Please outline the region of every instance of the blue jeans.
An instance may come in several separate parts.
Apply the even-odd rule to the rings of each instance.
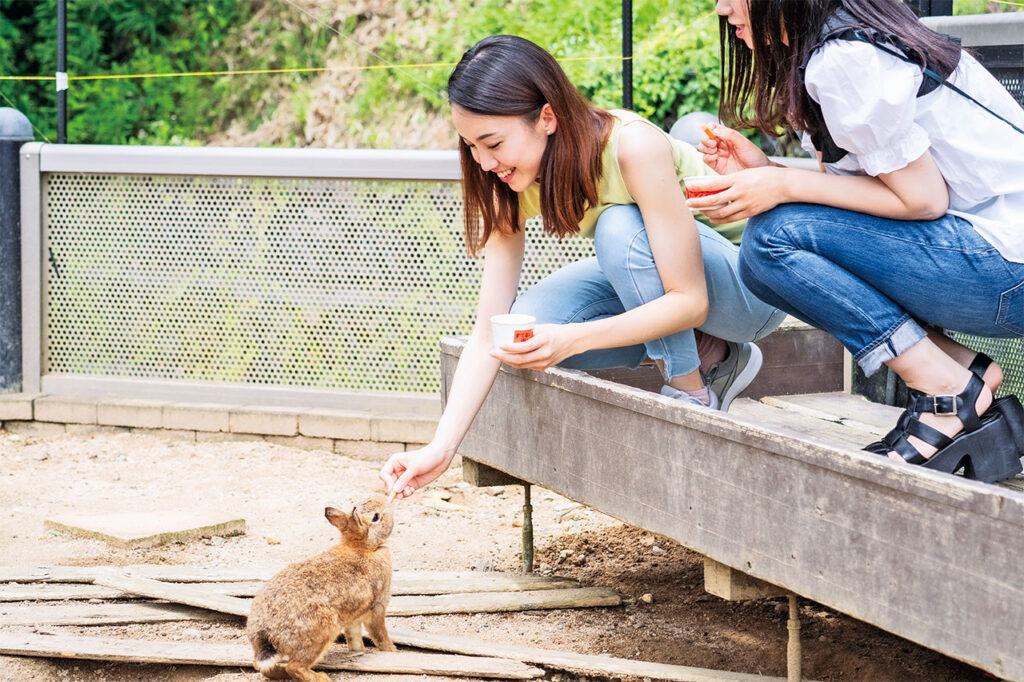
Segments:
[[[664,288],[656,267],[640,211],[635,205],[620,205],[607,208],[598,219],[594,238],[596,256],[575,262],[552,273],[520,296],[511,308],[513,312],[534,315],[539,323],[561,324],[588,321],[617,315],[664,295]],[[707,319],[699,329],[707,334],[729,341],[748,342],[765,336],[781,323],[786,314],[756,299],[741,281],[737,270],[738,248],[711,228],[698,223],[710,308]],[[690,373],[700,366],[693,330],[685,330],[672,335],[634,346],[588,351],[566,359],[559,366],[577,369],[599,369],[617,367],[637,367],[647,356],[664,360],[666,378]]]
[[[920,323],[979,336],[1004,337],[1024,336],[1024,264],[1006,260],[963,219],[950,215],[933,221],[905,221],[886,219],[819,205],[787,203],[747,221],[740,254],[740,272],[744,282],[759,297],[836,337],[853,355],[868,376],[927,335]]]

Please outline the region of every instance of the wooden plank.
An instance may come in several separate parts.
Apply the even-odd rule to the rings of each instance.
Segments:
[[[144,604],[140,603],[114,604],[67,603],[58,605],[22,605],[0,604],[0,625],[109,625],[187,620],[218,620],[224,617],[205,610],[174,604]]]
[[[765,403],[766,397],[759,401],[740,399],[733,402],[729,415],[772,424],[772,428],[780,433],[789,434],[795,437],[810,438],[822,443],[840,444],[858,450],[876,437],[834,421],[824,420],[805,413]]]
[[[105,566],[87,567],[61,566],[14,566],[0,567],[0,583],[91,583],[98,572],[114,570],[120,573],[167,582],[184,583],[217,583],[245,582],[254,583],[269,580],[280,568],[252,568],[210,569],[192,566],[156,565],[132,565],[120,567]],[[455,592],[498,592],[572,588],[580,585],[576,580],[554,576],[494,572],[394,571],[392,578],[392,595],[429,594],[443,594]],[[248,594],[240,593],[234,596],[251,596],[252,592]]]
[[[767,419],[690,408],[656,395],[559,368],[538,372],[503,367],[459,450],[468,457],[544,487],[624,521],[671,538],[722,563],[1002,677],[1024,680],[1024,654],[1018,635],[1024,615],[1024,493],[894,462],[859,450],[864,440],[805,435]],[[447,339],[442,342],[442,376],[449,382],[464,344]],[[956,600],[934,598],[936,594],[957,594]],[[829,429],[857,430],[822,422]]]
[[[244,617],[249,613],[251,600],[220,594],[215,594],[205,590],[205,586],[197,586],[163,582],[146,578],[100,572],[94,579],[94,584],[110,587],[142,596],[170,601],[176,603]]]
[[[243,643],[152,641],[106,637],[63,635],[43,635],[23,633],[0,633],[0,654],[139,663],[190,664],[251,668],[253,658],[251,646]],[[334,646],[316,668],[324,670],[339,670],[394,674],[437,675],[505,679],[532,679],[545,675],[543,670],[514,661],[492,658],[413,652],[385,652],[370,650],[356,655]]]
[[[466,654],[504,658],[542,665],[583,675],[610,677],[648,678],[678,682],[782,682],[781,678],[625,659],[606,656],[588,655],[523,646],[489,642],[472,638],[439,634],[425,633],[388,626],[389,634],[395,643],[420,648]]]
[[[617,606],[621,604],[621,596],[611,588],[592,587],[560,590],[527,591],[512,593],[474,593],[428,596],[405,596],[392,598],[389,603],[387,614],[391,616],[404,616],[450,613],[508,612],[531,610]]]
[[[90,584],[78,583],[30,583],[26,584],[8,583],[0,583],[0,602],[84,600],[96,599],[113,600],[133,598],[133,594],[122,590]],[[252,597],[264,583],[258,582],[238,582],[236,583],[205,583],[202,588],[212,594],[228,595],[238,597]]]
[[[592,587],[558,590],[544,590],[507,593],[473,593],[427,596],[401,596],[390,599],[387,614],[393,616],[404,616],[449,613],[507,612],[526,610],[615,606],[621,604],[621,597],[610,588]],[[202,587],[162,582],[143,578],[108,575],[97,577],[96,584],[112,587],[146,597],[160,599],[234,615],[247,616],[251,601],[223,595],[205,593]]]
[[[839,392],[767,397],[761,400],[767,404],[802,411],[813,416],[838,422],[855,429],[869,432],[877,436],[883,435],[893,428],[899,416],[903,412],[902,408],[874,403],[861,396]]]

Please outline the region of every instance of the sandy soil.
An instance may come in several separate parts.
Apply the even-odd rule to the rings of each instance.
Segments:
[[[0,432],[0,565],[184,564],[223,567],[264,566],[274,569],[324,550],[336,541],[336,531],[322,518],[325,505],[343,506],[379,488],[376,464],[320,451],[303,451],[262,442],[191,443],[167,441],[144,434],[104,433],[44,439]],[[388,619],[395,626],[476,637],[489,640],[725,670],[785,677],[787,605],[783,599],[730,603],[703,592],[701,557],[671,541],[624,524],[544,490],[533,491],[537,566],[542,570],[619,590],[627,600],[623,607],[505,614],[455,615]],[[455,467],[431,487],[396,506],[396,525],[390,543],[396,569],[519,571],[522,493],[519,487],[476,489],[463,482]],[[991,680],[985,673],[807,601],[801,601],[804,677],[821,680]],[[100,541],[75,538],[45,529],[44,520],[58,514],[201,509],[223,510],[247,520],[248,534],[138,550],[112,549]],[[124,682],[135,680],[174,682],[260,680],[259,674],[242,669],[100,663],[0,657],[0,680]],[[244,640],[241,621],[227,617],[216,624],[188,622],[110,627],[46,627],[48,631],[84,632],[150,639]],[[383,680],[386,676],[335,673],[334,680]],[[548,680],[579,679],[551,670]]]

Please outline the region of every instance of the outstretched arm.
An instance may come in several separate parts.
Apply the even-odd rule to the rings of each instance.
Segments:
[[[396,497],[403,498],[434,480],[446,471],[489,391],[501,362],[491,356],[492,334],[489,320],[492,315],[508,312],[514,299],[519,279],[525,242],[525,229],[511,235],[495,230],[488,239],[476,319],[472,333],[459,361],[448,395],[445,409],[432,441],[421,449],[394,454],[378,473],[389,491],[395,491]]]

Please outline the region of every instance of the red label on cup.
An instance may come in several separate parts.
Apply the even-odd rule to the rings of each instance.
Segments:
[[[724,189],[712,190],[704,190],[686,189],[686,194],[688,198],[697,198],[711,195],[719,193],[725,190]]]
[[[517,343],[525,341],[533,337],[533,329],[527,330],[518,330],[514,331],[513,336],[513,343]]]

